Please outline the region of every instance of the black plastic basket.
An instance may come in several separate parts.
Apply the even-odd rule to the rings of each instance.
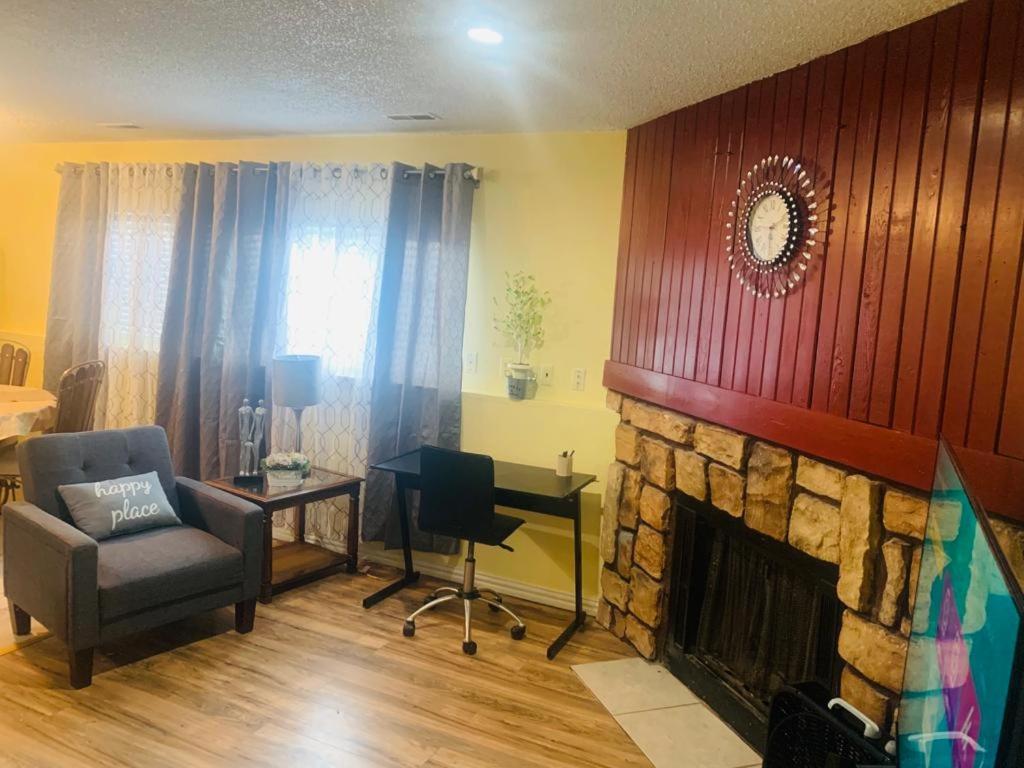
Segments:
[[[763,764],[764,768],[860,768],[864,766],[884,766],[895,765],[895,759],[884,752],[878,742],[870,740],[827,708],[827,696],[822,689],[812,686],[785,687],[773,697],[770,711],[768,739]]]

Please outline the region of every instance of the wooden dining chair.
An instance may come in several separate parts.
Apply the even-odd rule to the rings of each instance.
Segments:
[[[86,432],[93,429],[97,397],[105,376],[105,363],[97,360],[80,364],[67,369],[62,375],[58,384],[55,421],[51,431],[57,433]]]
[[[0,385],[24,386],[26,382],[31,355],[29,349],[23,345],[12,340],[0,339]]]
[[[105,375],[105,364],[101,361],[90,361],[67,369],[62,375],[58,385],[55,420],[53,428],[48,431],[59,433],[86,432],[93,428],[97,397]],[[0,508],[9,501],[14,501],[21,486],[19,470],[16,454],[17,438],[0,443]]]

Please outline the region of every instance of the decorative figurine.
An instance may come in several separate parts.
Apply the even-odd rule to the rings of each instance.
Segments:
[[[253,459],[253,439],[255,415],[253,409],[249,404],[247,397],[238,411],[239,423],[239,441],[240,445],[239,474],[243,476],[249,476],[255,474],[255,463]]]
[[[267,414],[263,399],[259,399],[258,404],[254,411],[254,427],[253,431],[254,453],[254,470],[258,466],[264,444],[266,440]]]

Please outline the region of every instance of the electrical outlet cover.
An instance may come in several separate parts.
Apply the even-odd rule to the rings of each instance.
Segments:
[[[585,389],[586,377],[586,368],[574,368],[572,374],[572,389],[575,391],[582,391]]]

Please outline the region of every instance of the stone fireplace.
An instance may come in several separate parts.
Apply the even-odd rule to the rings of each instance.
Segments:
[[[741,527],[833,570],[839,628],[833,653],[836,691],[881,724],[890,725],[900,686],[909,628],[909,585],[915,583],[928,504],[926,496],[734,431],[610,391],[607,404],[621,415],[615,438],[615,462],[609,469],[601,529],[600,552],[603,561],[598,621],[649,659],[664,658],[672,584],[674,538],[686,535],[676,524],[677,500],[690,500],[731,519]]]

